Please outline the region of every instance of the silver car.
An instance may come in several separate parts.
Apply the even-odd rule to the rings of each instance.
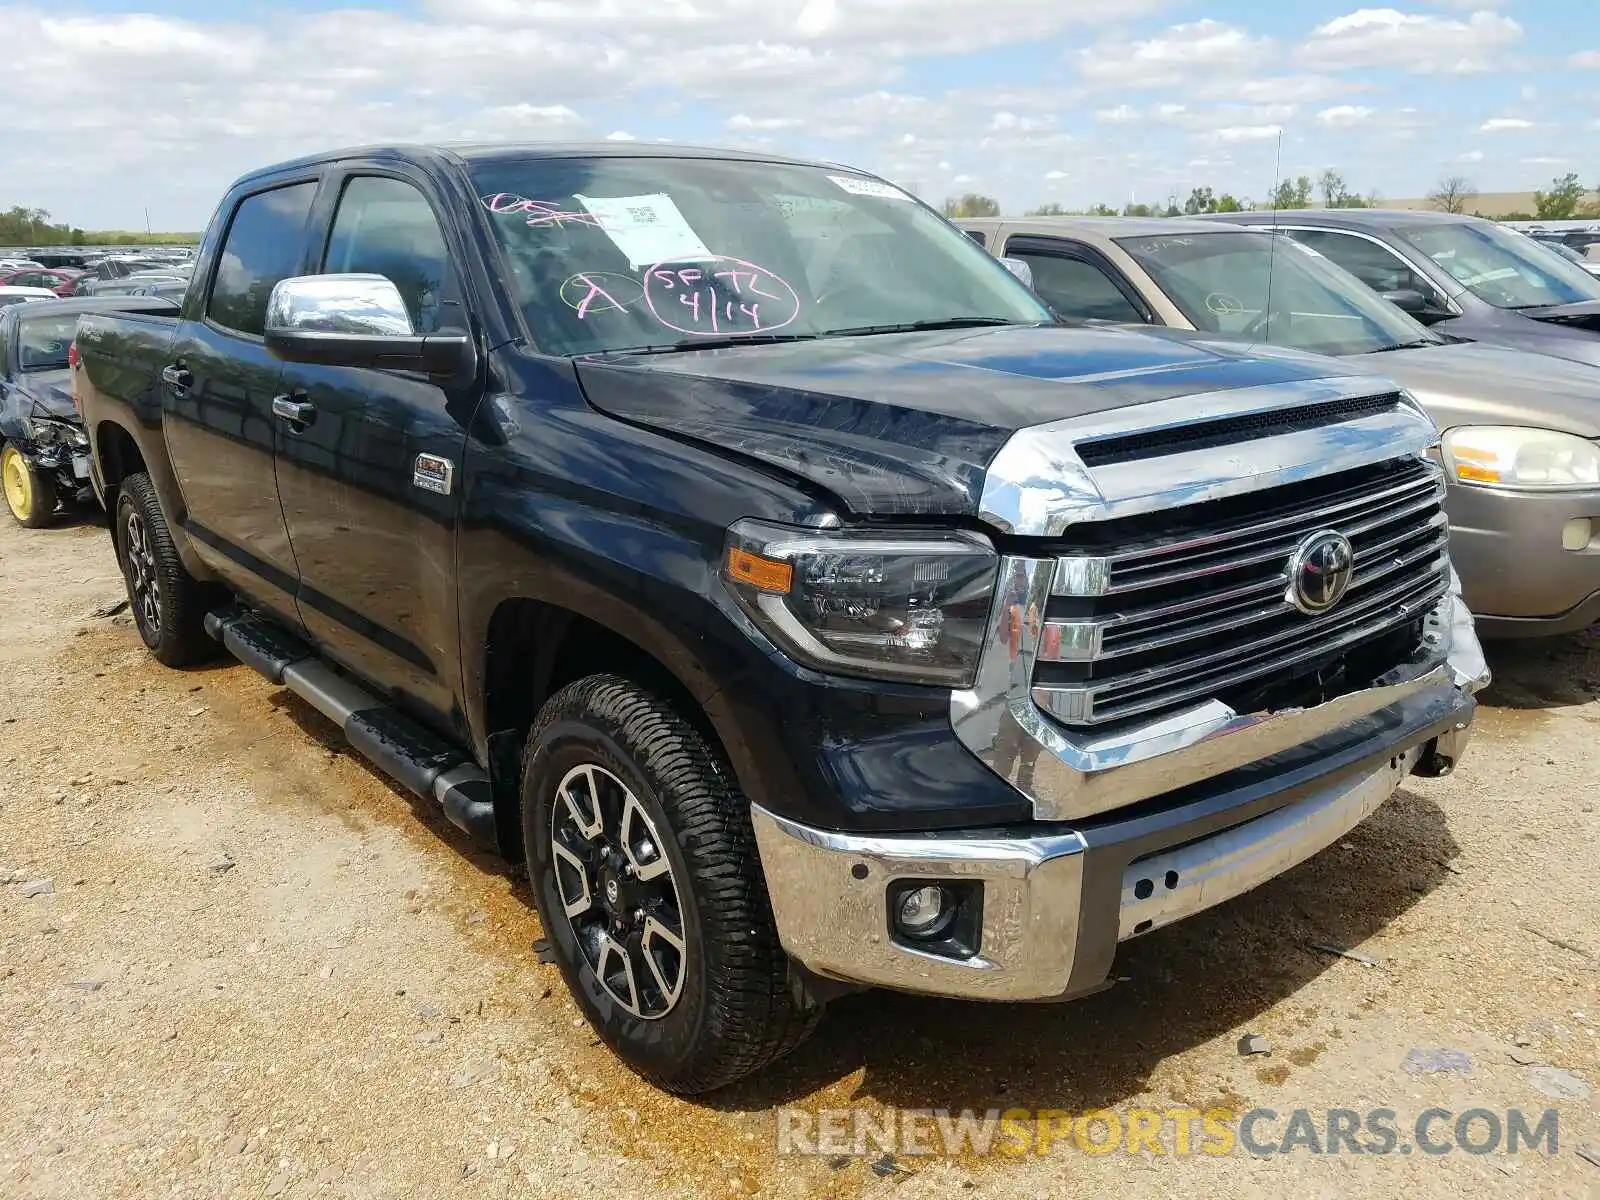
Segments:
[[[1554,635],[1586,628],[1600,616],[1600,371],[1561,358],[1469,342],[1422,326],[1311,248],[1282,235],[1210,222],[1105,218],[1029,218],[961,221],[962,227],[1024,275],[1063,318],[1163,325],[1266,346],[1341,357],[1348,369],[1389,376],[1417,396],[1442,431],[1440,454],[1446,467],[1452,555],[1480,630],[1487,637]]]

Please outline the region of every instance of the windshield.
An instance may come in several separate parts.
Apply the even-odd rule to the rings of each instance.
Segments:
[[[570,355],[693,343],[707,338],[821,336],[867,327],[967,320],[1036,325],[1051,320],[1039,300],[974,242],[897,188],[840,169],[730,159],[616,158],[555,158],[476,164],[471,173],[531,332],[542,350]]]
[[[1557,305],[1600,299],[1600,281],[1529,238],[1488,223],[1452,223],[1396,230],[1400,237],[1433,260],[1456,281],[1490,305],[1508,309]]]
[[[23,372],[64,369],[68,366],[68,350],[75,335],[78,313],[30,318],[24,315],[20,320],[18,337],[20,367]]]
[[[1334,356],[1368,353],[1437,340],[1418,324],[1315,251],[1283,235],[1242,231],[1118,239],[1196,328],[1226,336]]]

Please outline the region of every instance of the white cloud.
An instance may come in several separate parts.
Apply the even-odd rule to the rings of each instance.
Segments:
[[[1122,104],[1115,107],[1097,110],[1095,116],[1098,121],[1109,123],[1128,123],[1139,119],[1139,111],[1128,104]]]
[[[1376,115],[1375,110],[1367,106],[1349,105],[1340,105],[1321,110],[1316,115],[1317,121],[1324,125],[1336,128],[1346,128],[1366,123]]]
[[[1354,91],[1365,90],[1362,86],[1326,76],[1308,74],[1265,77],[1237,80],[1227,73],[1194,82],[1191,93],[1199,98],[1247,103],[1317,103]]]
[[[1283,130],[1280,125],[1254,125],[1252,126],[1229,126],[1210,131],[1206,136],[1220,143],[1263,141],[1277,138]]]
[[[637,140],[634,135],[625,131],[617,130],[607,135],[606,140],[616,142],[631,142]]]
[[[1472,150],[1463,153],[1457,157],[1457,161],[1465,163],[1479,163],[1485,160],[1485,155],[1483,151],[1479,150]]]
[[[1145,89],[1178,86],[1195,77],[1210,76],[1219,71],[1240,70],[1256,67],[1269,57],[1274,46],[1270,38],[1252,36],[1246,29],[1207,19],[1192,23],[1173,26],[1144,41],[1106,41],[1079,51],[1073,58],[1083,82],[1098,88]]]
[[[1555,156],[1531,156],[1520,159],[1520,162],[1527,165],[1552,166],[1561,166],[1570,165],[1573,160],[1567,157]]]
[[[1479,128],[1479,132],[1484,133],[1513,132],[1531,129],[1535,127],[1533,122],[1523,118],[1511,117],[1497,117],[1486,120]]]
[[[728,119],[725,128],[738,132],[788,130],[801,127],[804,123],[801,119],[786,117],[753,118],[747,114],[739,113]]]
[[[1512,19],[1487,11],[1474,12],[1464,20],[1430,15],[1406,14],[1390,8],[1362,9],[1317,27],[1296,54],[1299,62],[1318,70],[1385,68],[1424,74],[1484,72],[1496,68],[1505,50],[1522,39],[1523,28]]]
[[[1586,69],[1600,69],[1600,50],[1589,50],[1572,55],[1568,61],[1571,66]]]
[[[1052,170],[1045,173],[1044,178],[1048,181],[1056,181],[1064,179],[1068,177],[1068,173],[1060,170]]]

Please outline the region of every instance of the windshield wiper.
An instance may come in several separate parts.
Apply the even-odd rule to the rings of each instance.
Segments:
[[[1433,338],[1423,338],[1408,342],[1385,346],[1371,352],[1380,353],[1412,349],[1446,344]]]
[[[994,326],[1021,326],[1029,323],[1001,317],[975,316],[924,320],[901,323],[861,326],[827,331],[825,336],[832,337],[860,336],[891,333],[912,332]]]
[[[816,340],[820,335],[815,333],[771,334],[750,333],[715,337],[700,337],[669,343],[620,348],[613,350],[601,351],[583,357],[596,357],[614,354],[666,354],[749,345],[765,345]]]

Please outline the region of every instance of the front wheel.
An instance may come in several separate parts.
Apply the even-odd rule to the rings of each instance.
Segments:
[[[7,506],[13,518],[26,528],[40,528],[49,524],[57,509],[58,495],[54,480],[30,464],[16,446],[8,442],[0,450],[0,478]]]
[[[141,638],[157,660],[169,667],[186,667],[210,657],[216,648],[203,629],[207,598],[203,585],[189,574],[179,557],[150,477],[142,473],[127,476],[118,487],[114,529],[115,544],[125,578],[132,614]]]
[[[710,1091],[756,1070],[798,1045],[821,1014],[795,992],[776,932],[745,799],[701,736],[670,705],[622,676],[594,675],[553,695],[540,713],[525,748],[522,781],[522,817],[529,872],[546,935],[569,987],[595,1032],[632,1068],[665,1090],[686,1094]]]

